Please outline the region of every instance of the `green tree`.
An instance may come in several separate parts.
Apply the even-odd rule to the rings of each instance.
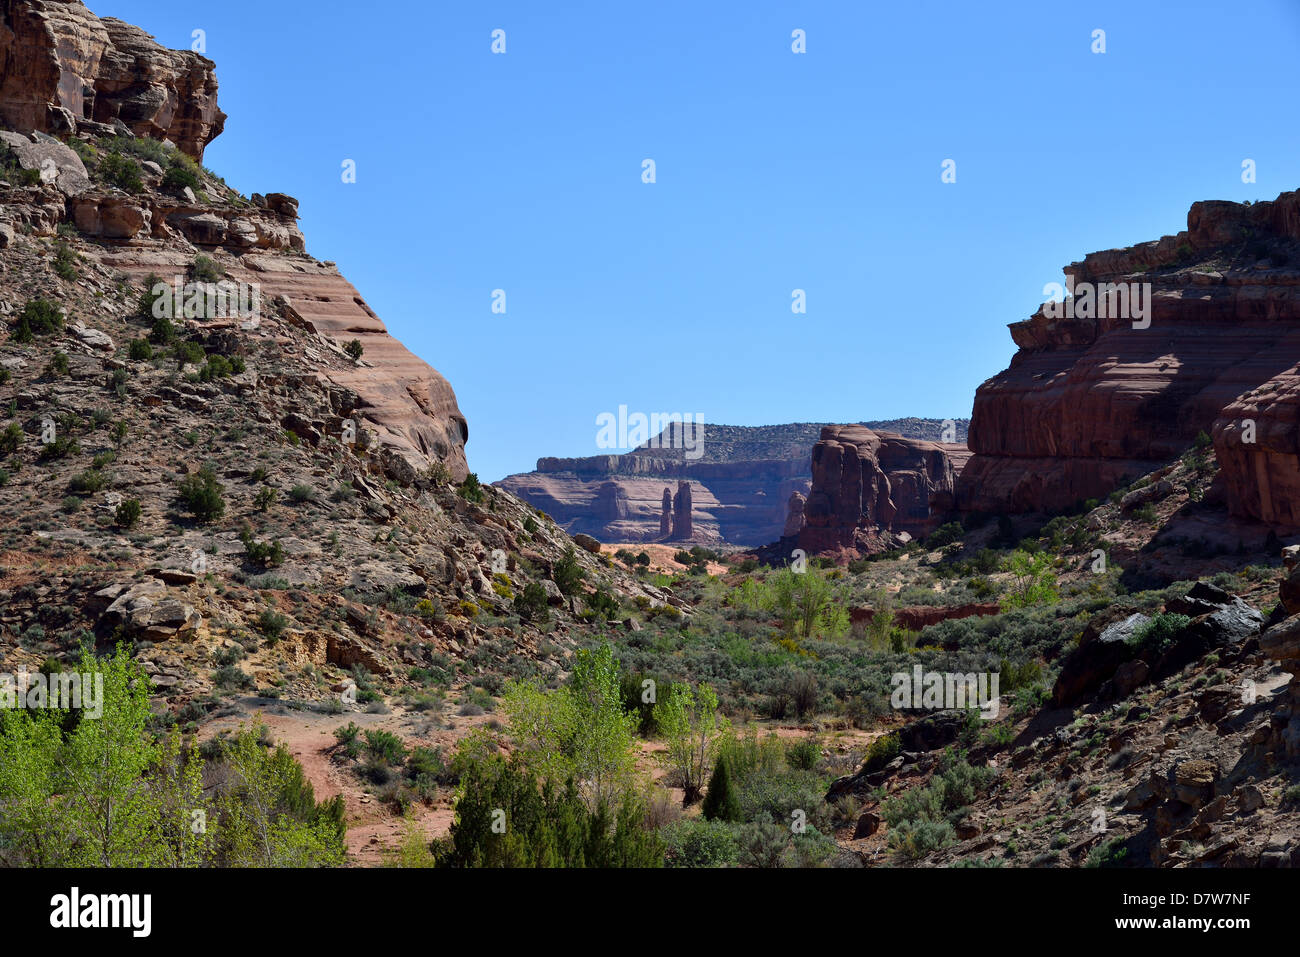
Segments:
[[[718,697],[709,684],[701,684],[696,694],[687,684],[673,684],[662,701],[655,706],[654,718],[667,744],[665,759],[669,767],[675,772],[685,791],[684,804],[689,805],[698,800],[706,778],[710,774],[721,742],[730,730],[730,724],[725,717],[718,714]]]
[[[467,761],[456,801],[456,816],[448,838],[434,846],[438,864],[443,867],[662,867],[664,850],[658,836],[644,826],[644,808],[632,794],[624,795],[613,813],[603,802],[591,809],[571,778],[560,788],[547,781],[540,783],[534,772],[516,760],[508,762],[498,754]]]
[[[800,573],[786,567],[771,577],[773,607],[781,619],[783,628],[789,633],[801,638],[811,638],[820,631],[832,634],[841,633],[847,626],[847,616],[835,613],[839,597],[830,580],[823,572],[811,567]]]
[[[1003,562],[1002,570],[1010,575],[1011,582],[1003,601],[1004,606],[1014,608],[1055,603],[1059,597],[1058,580],[1051,570],[1052,559],[1045,553],[1032,554],[1018,549]]]
[[[738,822],[742,820],[743,816],[738,797],[732,785],[728,760],[722,759],[716,762],[708,784],[701,810],[705,819]]]
[[[624,709],[620,685],[619,667],[608,642],[596,649],[578,651],[569,682],[558,691],[544,691],[536,681],[512,682],[506,688],[503,707],[510,720],[510,730],[527,765],[543,778],[555,781],[575,780],[592,810],[598,806],[615,807],[631,785],[637,751],[635,735],[638,717]]]
[[[270,750],[262,745],[262,728],[257,724],[227,741],[223,758],[229,773],[223,792],[217,797],[220,825],[219,856],[229,866],[266,867],[338,866],[346,859],[342,796],[318,805],[299,765],[283,745]]]

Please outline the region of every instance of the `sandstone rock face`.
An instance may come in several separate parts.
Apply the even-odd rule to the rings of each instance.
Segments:
[[[23,132],[36,130],[57,135],[81,131],[110,132],[115,126],[139,136],[171,141],[200,161],[206,145],[222,131],[226,117],[217,106],[217,86],[213,62],[195,52],[166,50],[140,28],[112,18],[98,18],[78,0],[0,0],[0,122]]]
[[[677,493],[673,497],[673,526],[671,538],[675,541],[690,541],[693,536],[692,503],[691,485],[689,481],[679,481]]]
[[[679,448],[645,446],[623,455],[605,455],[582,458],[541,458],[534,472],[508,476],[497,484],[552,516],[568,532],[586,532],[608,543],[666,541],[672,536],[674,482],[685,480],[691,483],[691,540],[698,543],[720,543],[755,546],[773,542],[785,535],[793,495],[806,496],[811,489],[810,454],[824,426],[813,422],[759,427],[705,425],[702,457],[688,460]],[[947,424],[961,443],[965,438],[967,421],[911,418],[865,425],[884,428],[912,437],[939,438]],[[968,455],[964,446],[945,446],[957,464]],[[603,487],[611,482],[620,490],[617,500]]]
[[[974,457],[957,485],[960,509],[1004,513],[1057,509],[1103,495],[1180,455],[1202,430],[1213,436],[1232,512],[1281,524],[1297,524],[1300,478],[1296,425],[1297,359],[1300,353],[1300,270],[1294,243],[1300,239],[1300,193],[1284,193],[1274,202],[1243,204],[1204,201],[1190,208],[1187,231],[1133,247],[1094,253],[1065,269],[1077,289],[1084,283],[1151,283],[1149,328],[1134,328],[1134,313],[1111,308],[1102,316],[1056,318],[1043,306],[1029,319],[1009,326],[1019,349],[1008,369],[984,383],[977,392],[969,438]],[[1246,419],[1255,420],[1257,441],[1244,441]]]
[[[812,487],[804,507],[805,526],[798,536],[798,546],[810,553],[842,548],[874,553],[887,547],[894,532],[922,536],[935,528],[941,516],[931,508],[931,499],[937,495],[952,496],[959,468],[958,459],[938,443],[906,438],[893,433],[877,432],[862,426],[827,426],[812,451]]]
[[[418,473],[423,473],[434,460],[445,464],[454,480],[461,481],[469,474],[464,449],[469,429],[448,381],[394,338],[353,287],[334,267],[306,258],[246,254],[221,260],[231,281],[258,285],[262,303],[277,303],[291,321],[318,335],[324,347],[338,347],[355,337],[364,345],[363,361],[324,365],[318,374],[338,398],[339,418],[352,418],[384,447],[398,453]],[[152,272],[165,278],[184,274],[191,261],[173,253],[147,252],[126,248],[106,254],[104,260],[139,283]],[[400,482],[405,471],[389,464],[384,473]]]
[[[806,496],[797,491],[791,493],[787,506],[787,516],[781,538],[796,538],[805,526],[805,518]]]

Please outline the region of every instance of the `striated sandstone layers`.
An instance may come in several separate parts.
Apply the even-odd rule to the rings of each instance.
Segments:
[[[226,117],[217,106],[217,84],[212,61],[194,52],[166,50],[141,29],[112,18],[98,18],[78,0],[0,0],[0,123],[22,132],[39,131],[56,135],[80,133],[108,135],[125,130],[136,135],[171,141],[199,161],[207,144],[222,132]]]
[[[940,521],[942,513],[931,505],[931,499],[949,503],[966,455],[963,447],[921,440],[859,426],[827,426],[812,451],[812,487],[803,509],[804,525],[796,537],[798,547],[810,553],[841,549],[869,552],[884,550],[902,533],[914,537],[930,533]],[[797,524],[794,515],[788,523]]]
[[[778,540],[791,528],[802,528],[802,510],[792,514],[793,503],[800,503],[812,487],[811,453],[825,425],[816,422],[757,427],[705,425],[702,457],[688,460],[684,450],[661,440],[656,448],[647,445],[626,454],[565,459],[541,458],[534,472],[509,476],[497,483],[550,515],[571,533],[582,532],[607,542],[649,542],[676,539],[673,529],[674,509],[673,482],[690,482],[690,540],[699,543],[759,546]],[[947,424],[953,426],[959,443],[965,440],[967,421],[912,418],[865,424],[912,436],[938,438]],[[617,509],[602,488],[611,483],[621,490]]]
[[[1018,350],[1008,369],[984,383],[976,394],[969,444],[975,455],[957,483],[960,509],[998,513],[1053,510],[1105,494],[1182,454],[1201,430],[1213,436],[1232,512],[1280,524],[1297,524],[1296,495],[1300,488],[1296,426],[1296,361],[1300,355],[1300,195],[1285,192],[1275,201],[1250,205],[1216,201],[1193,204],[1185,232],[1129,248],[1093,253],[1064,270],[1076,283],[1151,283],[1150,328],[1136,328],[1128,317],[1050,318],[1041,307],[1030,319],[1009,326]],[[1256,421],[1257,442],[1244,442],[1246,419]]]
[[[360,361],[322,367],[319,377],[342,389],[348,398],[346,413],[371,431],[382,447],[394,450],[419,473],[433,461],[442,461],[455,481],[462,481],[468,473],[464,449],[469,429],[448,380],[387,333],[385,325],[333,265],[302,256],[246,254],[228,257],[211,248],[232,281],[259,285],[262,302],[280,310],[285,319],[319,335],[322,347],[333,350],[354,338],[361,342],[365,353]],[[192,259],[171,250],[125,246],[106,251],[102,260],[140,282],[152,272],[166,279],[185,272]]]

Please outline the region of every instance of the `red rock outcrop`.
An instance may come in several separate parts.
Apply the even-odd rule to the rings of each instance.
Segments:
[[[39,131],[57,135],[85,132],[111,135],[120,125],[136,135],[169,140],[200,161],[206,145],[222,131],[226,117],[217,106],[217,84],[212,61],[194,52],[166,50],[141,29],[113,18],[98,18],[78,0],[0,0],[0,123],[22,132]]]
[[[1287,192],[1271,203],[1198,202],[1191,207],[1187,231],[1133,247],[1094,253],[1065,269],[1075,284],[1150,283],[1150,314],[1137,322],[1113,309],[1103,316],[1053,318],[1046,304],[1027,320],[1009,326],[1019,349],[1008,369],[983,384],[976,394],[969,444],[975,455],[958,482],[957,503],[961,509],[999,513],[1054,510],[1105,494],[1182,454],[1201,430],[1213,434],[1234,513],[1273,521],[1292,521],[1297,478],[1295,411],[1289,380],[1300,351],[1300,249],[1300,195]],[[1242,443],[1243,420],[1254,417],[1259,427],[1257,444]]]
[[[690,541],[693,536],[692,500],[691,485],[689,481],[679,481],[677,493],[673,496],[673,517],[671,538],[675,541]]]
[[[782,535],[783,539],[793,539],[801,532],[805,525],[805,518],[806,496],[797,491],[792,492],[787,504],[787,516]]]
[[[662,505],[662,512],[660,520],[660,536],[665,540],[671,536],[672,530],[672,494],[669,488],[665,488],[663,492]]]
[[[873,552],[887,548],[898,532],[918,537],[932,531],[942,515],[931,509],[931,497],[953,495],[958,466],[954,456],[939,443],[907,438],[888,432],[877,432],[862,426],[827,426],[812,452],[812,487],[804,507],[805,525],[796,538],[799,547],[810,553],[839,549]]]

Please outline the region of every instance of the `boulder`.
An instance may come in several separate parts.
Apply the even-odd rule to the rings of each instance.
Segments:
[[[1052,692],[1052,707],[1066,707],[1074,705],[1113,676],[1121,664],[1135,657],[1137,651],[1129,642],[1139,629],[1151,620],[1147,615],[1136,613],[1120,621],[1102,626],[1091,623],[1085,628],[1078,647],[1066,658]]]
[[[98,621],[101,632],[112,634],[120,627],[130,635],[141,640],[160,641],[194,630],[201,622],[201,616],[192,606],[168,595],[166,587],[162,582],[151,579],[144,582],[125,585],[112,586],[97,593],[98,599],[112,599]]]
[[[37,141],[18,133],[0,131],[0,142],[14,153],[20,166],[24,169],[40,171],[42,183],[55,186],[60,192],[69,197],[80,195],[91,188],[91,182],[87,171],[79,155],[70,148],[57,140],[48,139]]]
[[[599,554],[601,550],[601,543],[596,539],[586,534],[578,533],[573,536],[574,543],[586,551],[593,554]]]

